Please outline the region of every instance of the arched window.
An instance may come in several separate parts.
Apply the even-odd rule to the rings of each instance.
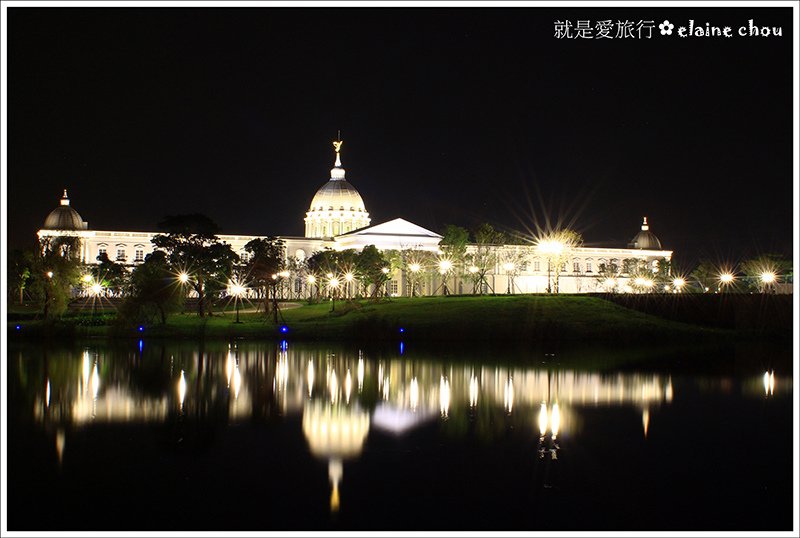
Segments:
[[[120,262],[125,262],[126,260],[126,245],[124,244],[117,244],[116,247],[116,256],[115,261]]]

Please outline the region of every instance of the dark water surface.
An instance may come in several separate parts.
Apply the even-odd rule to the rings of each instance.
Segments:
[[[57,346],[11,344],[8,350],[8,518],[10,530],[286,530],[290,529],[457,530],[616,530],[792,529],[792,382],[791,345],[686,352],[673,350],[423,350],[412,347],[371,350],[348,346],[239,341],[210,343],[149,341],[111,344],[99,342]]]

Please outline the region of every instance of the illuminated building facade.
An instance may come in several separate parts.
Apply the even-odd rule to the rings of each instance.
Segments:
[[[467,245],[465,262],[456,265],[445,259],[439,247],[443,236],[400,218],[370,226],[371,218],[362,197],[353,185],[347,181],[341,159],[341,141],[335,141],[336,156],[329,180],[318,189],[304,217],[304,237],[282,236],[287,261],[295,262],[290,266],[302,268],[304,260],[314,253],[327,248],[339,251],[353,249],[359,251],[370,244],[383,251],[428,253],[427,266],[416,264],[391,269],[385,292],[391,296],[475,293],[571,293],[653,291],[653,274],[658,272],[660,263],[671,261],[672,251],[663,249],[659,240],[652,232],[645,218],[640,231],[625,248],[572,247],[560,244],[558,251],[541,249],[541,245]],[[58,206],[47,216],[43,228],[37,233],[40,238],[69,235],[81,238],[81,260],[92,265],[103,252],[113,261],[133,267],[141,263],[154,248],[151,240],[158,232],[93,230],[71,205],[66,189]],[[290,276],[285,285],[287,298],[308,297],[313,291],[301,269]],[[246,262],[248,254],[243,248],[250,240],[268,236],[218,235],[219,239],[228,244]],[[468,260],[483,256],[491,262],[481,270],[481,279],[472,278],[479,269]]]

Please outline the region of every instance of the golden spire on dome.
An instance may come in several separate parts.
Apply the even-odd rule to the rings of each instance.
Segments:
[[[332,142],[334,149],[336,153],[336,161],[335,159],[334,167],[331,171],[331,180],[344,180],[345,176],[345,171],[342,167],[342,164],[340,156],[341,148],[343,141],[341,140],[340,131],[337,134],[337,139]]]
[[[63,195],[60,201],[60,205],[69,205],[69,198],[67,193],[67,189],[65,188],[63,192]]]
[[[647,231],[649,230],[649,226],[647,222],[647,217],[643,217],[643,221],[642,228],[641,226],[642,231]]]
[[[333,141],[333,146],[336,153],[336,157],[335,166],[337,167],[341,167],[341,162],[340,155],[341,147],[343,143],[340,136],[340,133],[338,133],[337,140]]]

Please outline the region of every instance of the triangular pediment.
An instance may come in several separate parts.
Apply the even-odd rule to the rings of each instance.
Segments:
[[[339,237],[372,236],[395,236],[424,237],[441,239],[442,236],[406,220],[401,218],[397,218],[386,222],[357,230],[338,236]]]

